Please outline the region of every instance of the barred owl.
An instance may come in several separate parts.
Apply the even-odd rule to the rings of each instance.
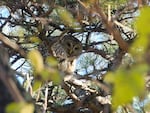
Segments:
[[[70,73],[69,74],[74,72],[75,68],[75,62],[77,57],[81,54],[82,50],[82,45],[80,41],[72,36],[64,35],[66,36],[62,37],[62,39],[58,39],[54,41],[51,41],[49,44],[48,52],[47,56],[49,53],[53,56],[56,57],[59,62],[58,68],[62,71],[66,73]]]

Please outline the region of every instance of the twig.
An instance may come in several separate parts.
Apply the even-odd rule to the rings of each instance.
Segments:
[[[44,108],[43,113],[46,113],[47,108],[48,96],[48,87],[46,87],[45,92],[45,97],[44,102],[45,100],[43,107]]]
[[[95,48],[88,47],[87,49],[85,48],[82,49],[86,49],[86,52],[94,52],[94,53],[102,56],[103,58],[107,59],[107,55],[103,50],[99,50]]]
[[[69,87],[67,82],[65,80],[62,85],[63,88],[66,92],[74,101],[76,103],[80,102],[80,100],[74,93],[70,92],[70,87]]]
[[[115,20],[114,23],[119,26],[129,31],[135,32],[134,31],[134,30],[126,26]]]
[[[108,21],[111,21],[111,6],[112,5],[108,4]]]
[[[85,84],[87,83],[84,83],[80,80],[79,80],[74,77],[70,76],[67,76],[64,78],[65,82],[66,82],[72,85],[77,86],[78,86],[83,89],[92,93],[97,93],[97,91],[93,89],[91,89]]]
[[[25,51],[20,47],[19,48],[19,44],[18,46],[15,42],[12,42],[9,38],[5,36],[1,33],[0,34],[0,40],[7,46],[13,49],[17,52],[23,57],[27,56],[26,55]]]

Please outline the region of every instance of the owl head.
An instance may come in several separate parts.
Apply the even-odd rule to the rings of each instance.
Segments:
[[[80,41],[76,38],[75,37],[66,35],[66,37],[65,35],[61,41],[61,43],[65,50],[67,54],[67,56],[71,58],[71,57],[75,57],[75,58],[79,56],[82,52],[82,45]]]

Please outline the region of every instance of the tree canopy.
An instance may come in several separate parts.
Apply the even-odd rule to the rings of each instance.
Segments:
[[[150,49],[150,43],[149,39],[150,29],[148,28],[150,23],[150,18],[149,14],[150,10],[149,4],[149,0],[1,0],[0,3],[0,112],[3,113],[52,113],[104,113],[110,113],[114,112],[119,113],[134,113],[138,112],[142,113],[146,112],[150,112],[149,99],[149,83]],[[60,40],[64,35],[73,36],[81,41],[83,50],[81,55],[77,59],[75,72],[71,76],[67,76],[58,69],[59,63],[56,58],[49,56],[46,57],[41,54],[46,54],[46,50],[54,39]],[[46,42],[44,46],[39,46],[44,42]],[[42,51],[38,50],[42,47]]]

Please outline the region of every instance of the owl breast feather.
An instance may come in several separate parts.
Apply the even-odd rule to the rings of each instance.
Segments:
[[[65,50],[62,46],[62,45],[56,42],[57,43],[54,43],[51,47],[52,52],[54,57],[55,57],[61,60],[66,59],[67,59],[67,54]]]

